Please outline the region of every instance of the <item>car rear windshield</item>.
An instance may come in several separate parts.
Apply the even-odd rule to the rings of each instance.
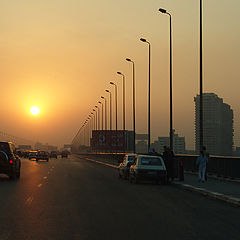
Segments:
[[[150,157],[146,158],[142,157],[141,160],[141,165],[155,165],[162,166],[162,163],[160,158],[148,158]]]
[[[9,144],[7,143],[0,143],[0,151],[2,151],[8,154],[10,153]]]
[[[134,162],[135,160],[135,156],[128,156],[128,161],[130,162]]]

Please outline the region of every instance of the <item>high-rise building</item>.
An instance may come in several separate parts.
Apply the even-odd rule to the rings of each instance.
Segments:
[[[205,146],[209,154],[216,155],[220,155],[231,156],[233,147],[233,111],[229,105],[223,102],[223,99],[218,97],[215,93],[203,93],[202,97],[203,101],[203,146]],[[200,135],[199,130],[200,100],[200,96],[198,95],[194,98],[195,104],[195,148],[198,154],[200,150],[199,147]]]

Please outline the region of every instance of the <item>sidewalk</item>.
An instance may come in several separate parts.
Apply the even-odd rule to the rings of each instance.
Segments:
[[[225,181],[220,179],[216,179],[208,177],[208,179],[205,183],[198,182],[198,178],[197,175],[185,173],[184,176],[184,181],[181,182],[177,180],[173,182],[173,184],[191,191],[197,192],[206,196],[228,202],[236,206],[240,206],[240,184],[239,182],[235,182]]]

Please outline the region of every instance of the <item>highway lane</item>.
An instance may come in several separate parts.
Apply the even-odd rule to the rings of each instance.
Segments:
[[[6,177],[0,176],[0,240],[37,239],[41,240],[48,239],[94,239],[98,240],[105,239],[181,239],[239,239],[240,233],[240,210],[224,203],[213,200],[170,186],[157,185],[146,183],[137,185],[131,184],[127,181],[118,179],[116,169],[94,163],[71,155],[69,159],[53,159],[48,163],[22,160],[22,172],[20,181],[8,181]]]

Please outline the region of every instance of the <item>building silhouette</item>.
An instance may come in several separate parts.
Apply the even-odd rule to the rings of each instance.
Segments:
[[[184,154],[186,150],[185,149],[185,137],[180,137],[177,133],[176,135],[175,130],[173,130],[173,152],[176,154]],[[170,142],[170,138],[168,137],[158,137],[158,140],[151,144],[151,147],[155,149],[158,153],[162,153],[164,150],[164,146],[168,146],[169,148]]]
[[[206,146],[208,153],[214,155],[220,155],[231,156],[233,148],[233,111],[229,105],[223,102],[223,99],[218,97],[215,93],[204,93],[203,95],[203,146]],[[199,131],[199,120],[200,96],[198,95],[194,98],[195,104],[195,147],[197,154],[200,151],[199,146],[199,140],[200,136]]]

